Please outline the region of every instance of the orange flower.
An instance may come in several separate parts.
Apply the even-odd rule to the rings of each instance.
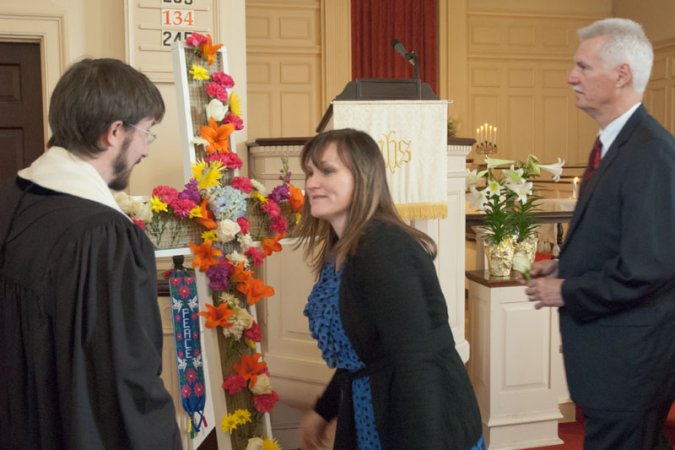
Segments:
[[[217,307],[209,304],[205,304],[208,311],[206,312],[199,312],[198,315],[206,318],[205,326],[207,328],[222,327],[229,328],[234,324],[228,320],[234,313],[229,307],[226,302],[222,302]]]
[[[272,238],[266,238],[262,241],[261,245],[263,249],[264,256],[269,256],[275,252],[280,252],[283,248],[279,242],[284,236],[284,234],[277,234]]]
[[[200,128],[200,136],[210,143],[205,149],[208,154],[219,153],[227,153],[230,151],[229,146],[229,136],[231,135],[235,128],[234,124],[229,123],[218,126],[214,118],[210,117],[208,125],[202,126]]]
[[[257,380],[257,376],[263,374],[267,373],[267,367],[265,361],[258,361],[261,357],[260,353],[255,353],[252,355],[245,354],[241,356],[240,363],[234,363],[233,367],[237,374],[246,380],[250,380],[251,387],[255,386]]]
[[[302,210],[304,203],[304,197],[302,191],[291,184],[289,184],[289,204],[293,212],[299,212]]]
[[[207,241],[201,245],[197,245],[193,243],[190,243],[191,250],[194,255],[192,266],[195,267],[199,267],[200,271],[204,272],[211,266],[218,264],[218,260],[217,258],[222,256],[222,252],[217,249],[212,249],[212,241]]]
[[[255,304],[264,298],[274,295],[275,293],[274,289],[270,286],[264,284],[263,280],[251,277],[244,283],[237,284],[237,290],[247,296],[247,305],[253,305]]]
[[[252,271],[248,271],[244,269],[244,263],[240,263],[233,267],[233,271],[229,278],[232,283],[246,283],[252,276]]]
[[[215,61],[215,55],[218,50],[224,45],[222,44],[213,45],[212,38],[210,34],[206,34],[206,41],[199,46],[199,48],[202,53],[208,60],[207,64],[212,65]]]
[[[195,219],[203,226],[210,230],[216,229],[218,226],[217,222],[214,219],[214,213],[207,208],[208,199],[204,199],[200,205],[200,214],[202,216]]]

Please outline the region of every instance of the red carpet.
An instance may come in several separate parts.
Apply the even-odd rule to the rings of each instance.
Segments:
[[[537,448],[530,450],[581,450],[583,446],[584,433],[583,418],[581,411],[577,408],[576,422],[566,423],[559,424],[558,432],[560,439],[565,443],[559,445]],[[675,448],[675,404],[673,404],[666,422],[666,430],[669,437]]]

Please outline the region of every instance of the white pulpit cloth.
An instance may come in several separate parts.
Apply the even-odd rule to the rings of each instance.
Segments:
[[[387,180],[395,203],[400,214],[405,220],[446,218],[448,213],[447,193],[447,100],[387,100],[385,101],[333,101],[333,129],[353,128],[368,132],[380,146],[387,168]]]

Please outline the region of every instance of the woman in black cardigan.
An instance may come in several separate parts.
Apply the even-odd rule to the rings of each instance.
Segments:
[[[479,412],[475,397],[449,327],[446,305],[433,264],[436,246],[428,236],[403,222],[397,214],[386,181],[385,164],[378,146],[368,134],[350,129],[322,132],[305,145],[301,157],[302,168],[306,175],[305,213],[299,226],[300,240],[319,277],[305,309],[311,331],[328,365],[338,369],[324,393],[300,424],[303,449],[316,449],[324,439],[327,423],[337,416],[336,449],[355,450],[399,449],[452,450],[484,449]]]

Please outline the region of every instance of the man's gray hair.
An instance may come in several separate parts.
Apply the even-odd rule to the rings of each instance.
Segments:
[[[641,25],[629,19],[619,18],[608,18],[593,23],[577,31],[578,36],[581,41],[600,36],[607,37],[600,49],[600,55],[607,68],[615,68],[622,64],[628,64],[631,68],[633,78],[632,87],[638,93],[643,93],[648,83],[653,63],[653,48],[645,34]]]

